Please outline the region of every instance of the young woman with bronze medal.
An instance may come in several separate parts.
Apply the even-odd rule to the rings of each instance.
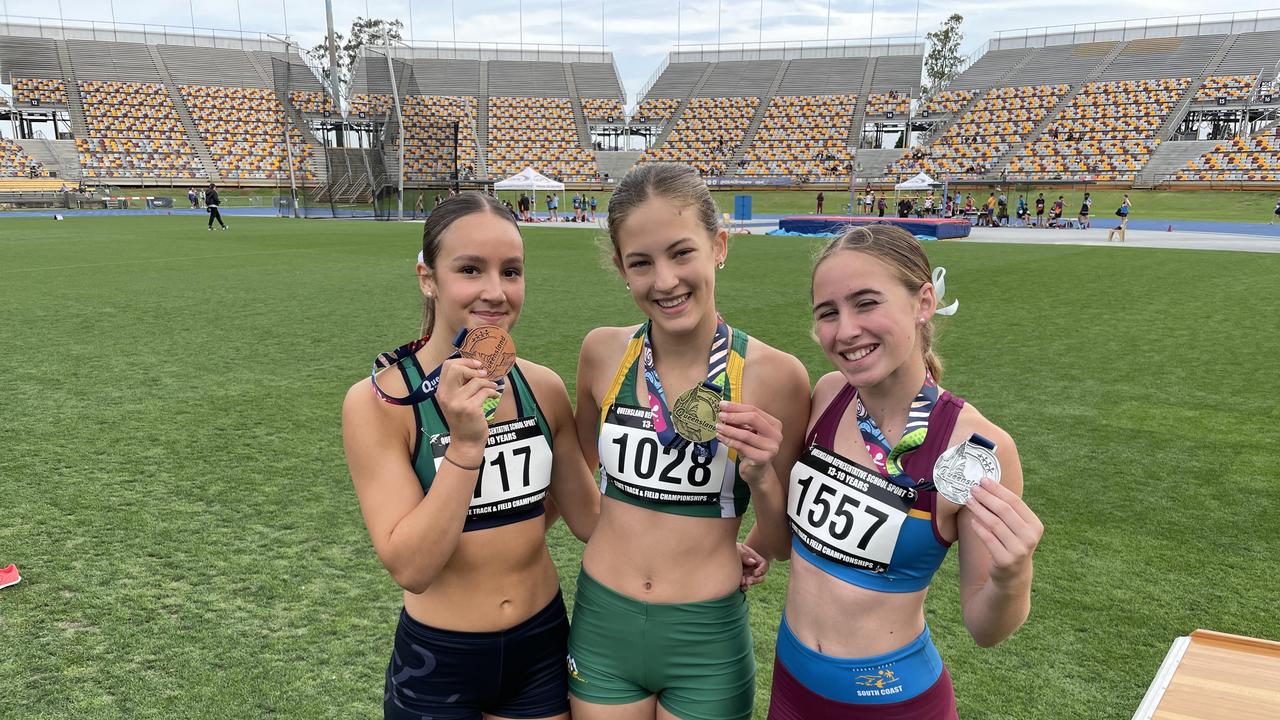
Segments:
[[[372,377],[351,387],[343,406],[344,445],[358,499],[376,554],[403,590],[403,606],[384,683],[385,718],[568,718],[566,651],[568,624],[557,575],[543,536],[559,510],[577,538],[588,540],[598,519],[599,499],[579,447],[567,389],[554,371],[518,357],[510,332],[519,317],[525,294],[523,242],[511,215],[494,200],[478,193],[464,193],[441,202],[425,222],[417,273],[424,300],[424,338],[377,357]]]

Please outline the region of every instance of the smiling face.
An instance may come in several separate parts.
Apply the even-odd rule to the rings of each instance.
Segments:
[[[908,371],[925,364],[921,343],[921,318],[929,318],[937,307],[932,284],[926,283],[912,292],[889,264],[864,252],[843,250],[831,254],[821,261],[815,270],[813,282],[813,311],[816,338],[831,362],[854,387],[865,388],[875,386],[898,371]]]
[[[710,314],[714,314],[715,267],[725,259],[727,252],[727,233],[723,228],[712,234],[700,219],[696,207],[679,205],[659,195],[651,195],[648,199],[635,206],[615,233],[617,244],[614,262],[629,287],[635,304],[661,329],[673,333],[690,332]]]
[[[463,327],[473,328],[482,325],[496,325],[509,332],[515,324],[523,303],[525,291],[523,241],[513,223],[492,212],[485,211],[468,214],[453,221],[439,236],[439,248],[434,268],[418,263],[419,282],[424,295],[434,299],[435,313],[431,334],[444,334],[451,337]]]

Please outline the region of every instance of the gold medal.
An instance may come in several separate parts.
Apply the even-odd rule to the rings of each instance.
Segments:
[[[514,364],[516,359],[516,349],[513,339],[499,326],[485,325],[470,329],[458,350],[461,357],[481,361],[489,379],[496,380],[505,376]]]
[[[693,442],[707,442],[717,438],[716,426],[718,419],[721,395],[701,383],[681,395],[676,401],[671,411],[671,420],[676,431],[681,437]]]

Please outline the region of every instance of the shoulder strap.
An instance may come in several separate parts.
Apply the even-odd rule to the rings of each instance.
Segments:
[[[531,413],[536,417],[539,428],[550,445],[553,438],[548,422],[527,379],[519,369],[517,365],[513,365],[508,377],[517,403],[517,416],[522,418],[527,416]]]
[[[902,457],[902,466],[905,473],[918,482],[924,482],[932,477],[933,466],[939,456],[946,451],[957,420],[965,401],[945,390],[939,398],[930,415],[928,423],[928,432],[924,443],[918,448]]]
[[[600,406],[600,424],[604,423],[609,409],[626,382],[634,385],[635,379],[634,367],[639,358],[643,348],[643,341],[644,325],[633,335],[625,349],[624,354],[606,395],[602,398]]]
[[[734,327],[731,331],[730,353],[727,360],[726,373],[729,387],[728,400],[740,403],[743,396],[743,382],[747,349],[749,338],[746,332]]]
[[[836,431],[841,418],[856,394],[856,390],[846,382],[841,389],[828,404],[811,430],[806,440],[807,445],[815,443],[829,449],[834,447]]]

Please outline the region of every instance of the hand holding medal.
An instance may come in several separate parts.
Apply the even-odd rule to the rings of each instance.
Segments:
[[[496,405],[501,396],[497,383],[489,377],[489,372],[482,361],[460,357],[447,360],[442,364],[440,377],[436,392],[436,399],[449,429],[451,447],[468,452],[474,451],[476,463],[465,464],[477,464],[482,455],[488,436],[488,420],[485,406],[489,403]]]
[[[762,480],[779,450],[783,437],[781,421],[752,405],[723,401],[719,405],[719,417],[716,426],[716,438],[737,452],[739,457],[739,471],[746,482],[754,486]]]
[[[1043,533],[1043,524],[1020,496],[999,482],[1000,468],[994,452],[995,444],[975,433],[968,441],[949,449],[939,457],[934,469],[934,482],[939,494],[951,501],[964,506],[974,518],[973,529],[984,544],[991,559],[989,577],[998,584],[1022,576],[1028,568],[1031,557]]]

